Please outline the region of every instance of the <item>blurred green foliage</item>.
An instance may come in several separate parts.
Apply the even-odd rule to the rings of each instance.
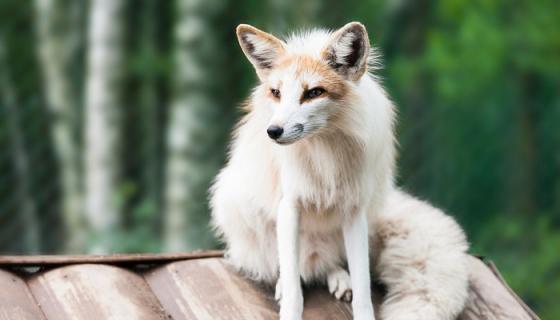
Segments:
[[[560,297],[560,113],[560,3],[556,0],[457,0],[341,1],[337,0],[283,1],[240,0],[236,1],[207,1],[215,13],[208,18],[215,29],[205,36],[217,43],[215,58],[226,68],[211,78],[212,84],[203,83],[222,104],[218,107],[220,122],[204,123],[209,131],[220,135],[212,145],[196,145],[196,154],[215,154],[221,162],[225,157],[227,133],[240,114],[234,108],[248,95],[257,78],[238,48],[233,29],[239,23],[251,23],[263,29],[285,34],[297,28],[319,26],[334,28],[354,19],[368,26],[372,42],[382,52],[384,68],[378,72],[399,110],[398,134],[400,150],[398,183],[411,192],[443,208],[467,229],[473,253],[484,255],[495,261],[514,290],[545,319],[560,319],[560,308],[555,299]],[[173,74],[173,30],[177,17],[175,1],[140,0],[127,2],[125,32],[125,80],[122,88],[125,117],[122,132],[126,139],[121,155],[123,165],[122,180],[115,198],[124,208],[121,228],[111,236],[115,251],[163,251],[163,196],[166,156],[165,143]],[[6,0],[0,3],[0,37],[7,49],[7,73],[13,81],[26,150],[29,154],[31,187],[40,216],[41,252],[61,252],[64,245],[64,231],[60,225],[61,191],[57,181],[60,169],[53,154],[49,133],[51,117],[45,105],[45,94],[37,59],[36,27],[33,6],[27,1]],[[14,168],[12,133],[7,129],[5,109],[1,108],[0,121],[0,251],[5,252],[29,252],[20,240],[27,227],[17,215],[20,205],[10,186],[19,184]],[[206,179],[197,193],[201,201],[195,214],[200,230],[208,230],[205,188],[219,167],[204,167]],[[84,41],[76,59],[76,67],[68,73],[82,95],[87,47]],[[84,0],[84,27],[87,19],[87,6]]]

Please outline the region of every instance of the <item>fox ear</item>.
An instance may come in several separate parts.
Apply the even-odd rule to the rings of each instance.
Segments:
[[[236,32],[239,43],[244,53],[255,68],[260,77],[269,70],[273,68],[275,62],[285,51],[284,43],[272,35],[246,24],[241,24],[237,27]]]
[[[357,80],[367,71],[368,58],[370,50],[370,46],[367,32],[365,26],[358,22],[351,22],[342,27],[333,34],[329,43],[323,52],[323,57],[333,69],[334,69],[340,74],[352,80]]]

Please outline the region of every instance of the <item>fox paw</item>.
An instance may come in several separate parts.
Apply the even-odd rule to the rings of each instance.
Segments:
[[[327,280],[329,292],[334,295],[338,299],[347,302],[352,302],[352,292],[350,275],[346,270],[342,269],[338,269],[328,275]]]
[[[293,320],[301,320],[303,311],[303,297],[300,286],[295,292],[287,292],[285,296],[283,293],[283,289],[279,278],[276,284],[274,297],[280,307],[280,319],[282,320],[286,319]]]

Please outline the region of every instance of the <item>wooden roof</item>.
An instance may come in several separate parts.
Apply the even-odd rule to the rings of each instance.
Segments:
[[[196,253],[181,254],[90,256],[0,256],[0,319],[43,319],[205,319],[277,319],[277,305],[273,298],[273,289],[263,287],[245,279],[232,270],[223,260],[219,251],[209,251]],[[484,319],[539,319],[509,288],[493,265],[472,257],[470,261],[471,274],[469,303],[459,320]],[[338,320],[351,319],[351,305],[336,300],[330,296],[325,288],[310,288],[305,291],[304,319],[329,319]],[[380,294],[374,294],[377,303]]]

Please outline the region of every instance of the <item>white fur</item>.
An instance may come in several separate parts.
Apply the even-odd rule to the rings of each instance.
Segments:
[[[467,293],[466,241],[462,230],[451,218],[429,205],[403,193],[393,186],[395,149],[393,132],[394,112],[392,103],[374,77],[367,73],[356,80],[347,80],[351,103],[340,105],[326,97],[320,97],[300,106],[301,82],[311,83],[322,80],[317,74],[296,74],[294,67],[259,71],[262,82],[252,94],[249,113],[239,124],[232,143],[228,163],[217,176],[211,191],[212,224],[226,245],[226,256],[232,264],[251,278],[272,284],[277,281],[277,298],[281,298],[281,319],[300,319],[303,308],[300,278],[305,282],[326,282],[338,298],[343,297],[348,285],[339,272],[349,266],[355,319],[373,319],[373,311],[370,296],[369,262],[371,258],[377,275],[388,287],[388,295],[380,310],[381,319],[453,319],[462,309]],[[328,46],[344,46],[348,41],[326,31],[316,30],[293,37],[281,45],[286,55],[305,55],[320,59],[322,50]],[[286,131],[276,144],[267,137],[266,128],[271,124],[282,125]],[[268,94],[268,88],[281,85],[281,101],[274,101]],[[297,124],[304,124],[305,130],[297,133]],[[344,288],[344,293],[332,288],[336,284]],[[268,47],[259,49],[271,56]]]
[[[371,320],[374,313],[371,298],[370,279],[369,258],[368,223],[366,214],[362,206],[353,221],[348,222],[343,225],[343,232],[348,266],[350,273],[353,292],[352,309],[353,309],[354,319],[367,320]]]

